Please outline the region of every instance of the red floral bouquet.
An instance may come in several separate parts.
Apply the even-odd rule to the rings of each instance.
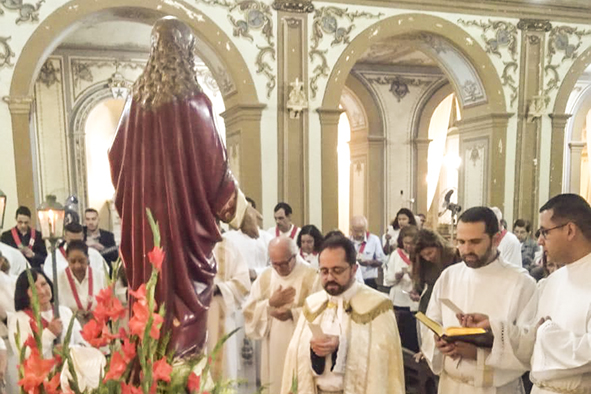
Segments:
[[[29,282],[33,294],[31,303],[34,318],[30,322],[33,332],[19,349],[20,363],[19,370],[21,393],[33,394],[42,393],[113,393],[132,394],[177,393],[181,392],[217,394],[233,392],[234,381],[214,382],[209,376],[210,365],[214,364],[216,355],[232,332],[221,339],[209,357],[200,356],[193,360],[175,362],[171,353],[166,353],[169,337],[161,334],[160,329],[164,320],[165,308],[162,304],[157,311],[154,292],[165,254],[160,244],[159,228],[151,213],[146,210],[154,238],[154,249],[147,254],[153,269],[149,281],[135,290],[129,290],[129,296],[135,298],[127,330],[119,325],[127,309],[115,295],[114,286],[115,278],[111,278],[110,285],[96,296],[97,305],[93,312],[93,318],[83,327],[81,335],[91,347],[70,347],[74,319],[70,321],[63,344],[54,347],[52,358],[44,359],[42,355],[42,323],[36,289],[33,279],[29,272]],[[119,261],[112,270],[115,274],[121,266]],[[20,332],[16,332],[16,344],[20,344]]]

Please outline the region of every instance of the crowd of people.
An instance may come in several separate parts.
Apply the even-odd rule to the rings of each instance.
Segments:
[[[425,222],[425,217],[402,207],[380,237],[370,232],[366,217],[352,216],[348,236],[336,229],[324,235],[311,223],[300,228],[292,222],[292,207],[281,201],[274,209],[275,226],[261,231],[255,240],[238,230],[227,230],[213,251],[218,265],[208,320],[207,352],[211,352],[220,338],[236,328],[244,327],[226,343],[211,372],[214,378],[245,379],[273,394],[291,394],[295,383],[300,393],[406,393],[402,348],[418,355],[439,378],[440,394],[506,394],[529,392],[534,385],[535,393],[588,393],[591,388],[591,342],[589,338],[591,294],[588,285],[591,273],[591,208],[580,196],[565,194],[554,197],[540,209],[540,228],[533,237],[529,219],[517,219],[510,233],[499,208],[473,207],[459,215],[454,245]],[[40,233],[30,227],[31,213],[25,206],[16,211],[16,226],[2,234],[0,249],[0,381],[7,381],[6,393],[16,392],[16,331],[23,339],[30,330],[32,290],[25,269],[30,266],[43,319],[43,354],[51,354],[53,339],[64,335],[64,328],[75,318],[73,344],[85,344],[79,333],[95,306],[94,296],[105,286],[118,255],[113,234],[98,228],[98,211],[89,208],[85,213],[85,226],[75,222],[65,225],[65,234],[57,254],[58,278],[53,278],[52,265]],[[433,334],[415,319],[417,311],[444,327],[482,328],[492,339],[492,347]],[[59,319],[53,313],[52,282],[56,280],[60,294]],[[125,277],[119,274],[119,294],[125,303]]]

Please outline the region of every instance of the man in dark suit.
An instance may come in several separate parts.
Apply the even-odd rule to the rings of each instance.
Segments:
[[[9,230],[3,232],[0,238],[0,242],[7,244],[20,250],[32,267],[39,268],[42,266],[47,256],[47,250],[41,232],[30,227],[31,217],[31,212],[29,208],[25,206],[20,206],[16,212],[16,226]]]
[[[110,266],[118,259],[118,250],[113,233],[99,228],[99,215],[97,210],[93,208],[89,208],[85,210],[85,240],[88,246],[96,249],[100,253]]]

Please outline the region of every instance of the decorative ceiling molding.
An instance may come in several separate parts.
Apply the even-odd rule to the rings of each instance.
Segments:
[[[54,63],[54,60],[50,58],[44,63],[38,75],[37,82],[41,83],[48,88],[57,83],[61,83],[61,73],[60,60],[56,59],[57,67]]]
[[[396,75],[392,76],[372,76],[364,75],[364,78],[370,82],[380,85],[390,85],[390,91],[399,102],[407,96],[410,92],[410,86],[416,87],[429,85],[435,81],[432,79],[428,79],[414,78]]]
[[[247,40],[254,44],[258,50],[255,62],[256,68],[256,73],[264,75],[267,80],[267,98],[270,98],[272,93],[276,86],[276,76],[272,64],[274,64],[276,59],[276,52],[273,33],[273,17],[270,6],[263,1],[249,0],[243,0],[238,2],[226,0],[195,0],[196,2],[226,8],[228,12],[228,18],[233,27],[233,35]],[[255,42],[252,32],[258,32],[264,42],[261,46]],[[240,13],[240,17],[231,15],[236,12]]]
[[[319,49],[325,35],[332,36],[331,47],[341,44],[345,45],[350,43],[350,35],[355,26],[353,23],[357,18],[380,19],[384,14],[383,13],[375,14],[357,11],[349,13],[348,8],[328,7],[323,7],[316,10],[313,20],[311,40],[312,44],[309,52],[310,62],[314,64],[316,59],[320,62],[313,68],[312,75],[310,79],[310,87],[312,99],[316,97],[318,90],[318,81],[321,77],[328,78],[329,68],[326,56],[328,52],[329,48]]]
[[[310,13],[314,11],[314,6],[311,0],[300,0],[296,1],[286,0],[274,0],[272,5],[273,9],[278,11],[298,13]]]
[[[503,63],[503,70],[501,76],[501,84],[510,91],[510,106],[514,105],[518,95],[518,72],[519,66],[517,61],[518,49],[518,44],[517,29],[521,27],[505,21],[493,21],[489,19],[487,22],[480,20],[470,20],[458,19],[458,24],[468,27],[476,27],[482,30],[480,37],[487,53],[498,56]],[[526,24],[530,29],[534,29],[542,25],[539,20],[527,20]]]
[[[14,65],[11,60],[15,55],[7,41],[11,39],[10,35],[9,37],[0,37],[0,68],[5,67],[3,66],[13,67]]]
[[[543,95],[548,97],[546,104],[548,106],[550,99],[550,93],[559,88],[559,84],[563,77],[558,70],[562,65],[568,64],[567,71],[578,56],[578,50],[582,44],[583,37],[587,36],[591,36],[591,30],[580,30],[576,27],[566,26],[554,26],[550,31],[547,41],[547,48],[546,52],[547,64],[544,69],[545,73],[550,75],[551,77],[545,81],[545,85]]]
[[[39,0],[36,4],[24,3],[23,0],[0,0],[0,15],[4,14],[2,7],[9,11],[15,11],[19,14],[15,22],[17,24],[24,22],[39,22],[39,10],[42,4],[46,0]]]

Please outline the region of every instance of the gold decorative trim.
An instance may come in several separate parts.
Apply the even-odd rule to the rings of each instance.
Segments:
[[[27,3],[23,3],[23,0],[0,0],[0,6],[2,6],[8,10],[12,11],[16,11],[20,14],[15,21],[16,24],[29,21],[32,22],[39,22],[39,10],[42,4],[46,0],[39,0],[35,5]],[[4,15],[4,11],[0,7],[0,15]]]
[[[330,48],[341,44],[345,45],[350,43],[350,34],[356,26],[352,23],[358,18],[378,19],[385,15],[382,13],[375,14],[359,11],[349,12],[347,8],[331,7],[323,7],[316,10],[313,20],[311,40],[312,44],[309,52],[310,62],[314,63],[315,59],[319,59],[320,64],[313,68],[312,76],[310,79],[310,87],[312,99],[316,97],[318,90],[318,80],[322,77],[328,77],[329,69],[326,56],[328,49],[319,49],[321,43],[325,35],[330,35],[333,39],[330,44]],[[343,26],[338,23],[344,19],[348,20],[348,25]]]
[[[318,316],[324,312],[328,305],[328,298],[318,309],[317,311],[313,312],[309,310],[307,305],[308,304],[304,303],[303,312],[304,316],[308,322],[312,323]]]
[[[388,299],[384,299],[380,304],[367,313],[361,314],[358,313],[353,310],[350,305],[345,305],[345,311],[350,313],[351,318],[355,323],[360,324],[365,324],[369,323],[382,314],[393,310],[392,300]]]
[[[11,58],[15,57],[15,53],[12,50],[8,42],[11,38],[11,36],[7,37],[0,37],[0,69],[5,66],[9,66],[11,67],[15,65],[11,62]]]

